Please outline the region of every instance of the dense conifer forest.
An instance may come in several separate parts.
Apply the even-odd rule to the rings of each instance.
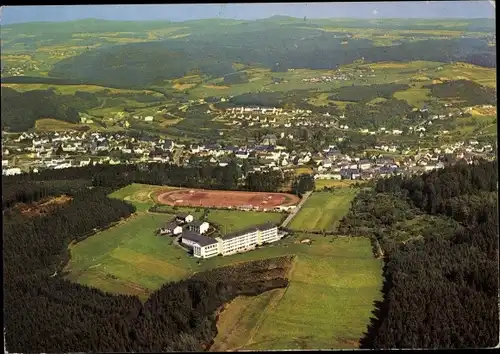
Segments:
[[[384,278],[384,301],[377,304],[376,316],[361,343],[363,348],[457,348],[490,347],[498,345],[498,197],[497,193],[498,173],[498,163],[494,162],[481,162],[475,165],[459,165],[411,178],[396,177],[379,181],[374,192],[366,191],[357,197],[349,214],[342,222],[340,231],[372,237],[375,255],[385,257]],[[420,229],[414,229],[417,221]]]

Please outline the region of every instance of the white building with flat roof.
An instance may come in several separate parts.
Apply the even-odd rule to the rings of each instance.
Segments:
[[[198,258],[209,258],[221,254],[224,256],[247,251],[255,249],[259,245],[266,243],[271,243],[280,240],[281,236],[278,232],[278,226],[268,223],[244,230],[225,235],[220,237],[212,238],[204,236],[196,232],[189,230],[182,233],[181,242],[193,249],[193,255]]]

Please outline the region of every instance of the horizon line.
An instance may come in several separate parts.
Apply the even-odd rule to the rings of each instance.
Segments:
[[[224,18],[213,17],[183,20],[162,19],[140,20],[123,20],[107,19],[92,17],[68,20],[44,20],[19,22],[4,24],[0,23],[0,27],[10,26],[14,25],[33,24],[62,23],[85,21],[94,20],[94,21],[117,22],[164,22],[179,23],[201,21],[205,20],[228,21],[233,21],[254,22],[280,17],[301,20],[301,18],[287,15],[272,15],[272,16],[260,18],[252,19]],[[391,20],[437,20],[435,21],[444,20],[495,20],[495,18],[483,17],[383,17],[377,18],[355,17],[331,17],[319,18],[314,17],[310,18],[306,18],[306,21],[311,20],[317,21],[326,20],[366,20],[370,21]]]

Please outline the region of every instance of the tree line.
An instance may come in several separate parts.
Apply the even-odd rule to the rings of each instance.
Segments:
[[[117,189],[133,183],[137,183],[208,189],[235,190],[243,190],[269,192],[277,192],[290,181],[290,176],[279,171],[257,171],[244,174],[242,170],[233,159],[228,165],[223,167],[207,163],[201,163],[197,166],[182,166],[171,164],[162,164],[156,163],[107,166],[100,165],[70,168],[59,170],[48,169],[35,173],[30,173],[14,176],[4,176],[4,181],[11,183],[17,182],[18,187],[23,183],[47,181],[68,180],[88,180],[93,187],[109,187]],[[11,196],[16,193],[14,189],[6,195]],[[3,203],[12,203],[8,197]]]
[[[361,342],[361,348],[462,348],[495,346],[498,342],[498,231],[497,162],[482,162],[472,165],[459,165],[408,178],[395,177],[378,181],[375,191],[359,193],[349,213],[341,222],[341,231],[356,235],[364,235],[372,238],[375,255],[384,256],[384,301],[376,303],[375,316]],[[377,249],[379,243],[382,247],[382,255]]]

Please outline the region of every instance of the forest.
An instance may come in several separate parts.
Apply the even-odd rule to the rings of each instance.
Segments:
[[[378,181],[375,191],[364,191],[357,196],[349,213],[342,221],[339,231],[354,235],[371,237],[374,254],[384,258],[384,300],[376,304],[376,311],[365,336],[361,341],[361,348],[456,348],[491,347],[497,345],[499,324],[498,311],[498,166],[497,162],[483,162],[472,165],[460,164],[419,176],[404,178],[399,176]]]
[[[17,200],[27,203],[35,200],[40,195],[45,196],[52,187],[64,191],[65,184],[74,185],[73,183],[59,181],[74,181],[80,186],[89,186],[119,189],[132,183],[137,183],[208,189],[261,191],[266,192],[276,192],[291,181],[291,177],[279,171],[265,171],[248,173],[244,180],[240,181],[243,172],[234,161],[223,167],[207,163],[201,164],[196,167],[187,167],[170,164],[161,164],[155,163],[132,165],[118,165],[110,166],[100,165],[70,168],[59,170],[48,169],[35,173],[24,174],[15,176],[3,176],[3,181],[9,184],[9,188],[4,190],[2,204],[3,208],[12,206]],[[34,185],[28,189],[24,189],[22,185]]]
[[[389,128],[401,128],[401,122],[405,120],[418,119],[413,111],[413,106],[409,105],[406,100],[399,100],[395,98],[390,98],[383,102],[375,104],[368,104],[365,102],[346,104],[344,116],[349,120],[349,126],[353,128],[362,128],[377,129],[382,127]]]
[[[369,86],[363,85],[347,86],[339,88],[335,90],[334,94],[328,97],[331,100],[342,101],[363,102],[367,102],[372,100],[376,98],[382,98],[389,99],[393,98],[393,94],[398,91],[408,90],[409,86],[405,84],[374,84]]]
[[[61,95],[50,89],[46,90],[34,90],[23,92],[19,92],[13,89],[6,87],[1,87],[1,125],[2,129],[18,132],[22,131],[26,131],[34,127],[36,120],[43,118],[53,118],[72,123],[80,123],[79,112],[84,112],[98,105],[100,100],[93,94],[86,92],[77,92],[73,95]]]
[[[213,78],[222,77],[235,71],[232,64],[236,62],[248,65],[258,65],[277,71],[285,71],[290,68],[335,69],[340,65],[349,64],[362,58],[367,63],[389,61],[409,61],[420,60],[444,62],[461,61],[476,64],[479,60],[483,66],[496,67],[496,62],[490,58],[495,56],[495,47],[489,47],[486,40],[462,38],[458,39],[427,39],[385,47],[374,46],[371,40],[350,38],[347,44],[341,44],[346,38],[335,38],[320,30],[307,28],[274,28],[271,34],[261,25],[249,30],[248,26],[242,27],[241,31],[226,32],[219,29],[209,36],[208,31],[191,34],[188,39],[182,38],[151,42],[126,44],[89,50],[77,56],[64,59],[57,63],[49,73],[51,77],[75,80],[112,87],[145,88],[154,84],[160,85],[165,80],[183,77],[196,68],[201,73]]]
[[[429,88],[433,97],[448,99],[458,100],[462,106],[467,106],[487,104],[496,105],[496,89],[483,86],[468,80],[456,80],[454,81],[449,81],[437,84],[427,85],[423,88]]]

